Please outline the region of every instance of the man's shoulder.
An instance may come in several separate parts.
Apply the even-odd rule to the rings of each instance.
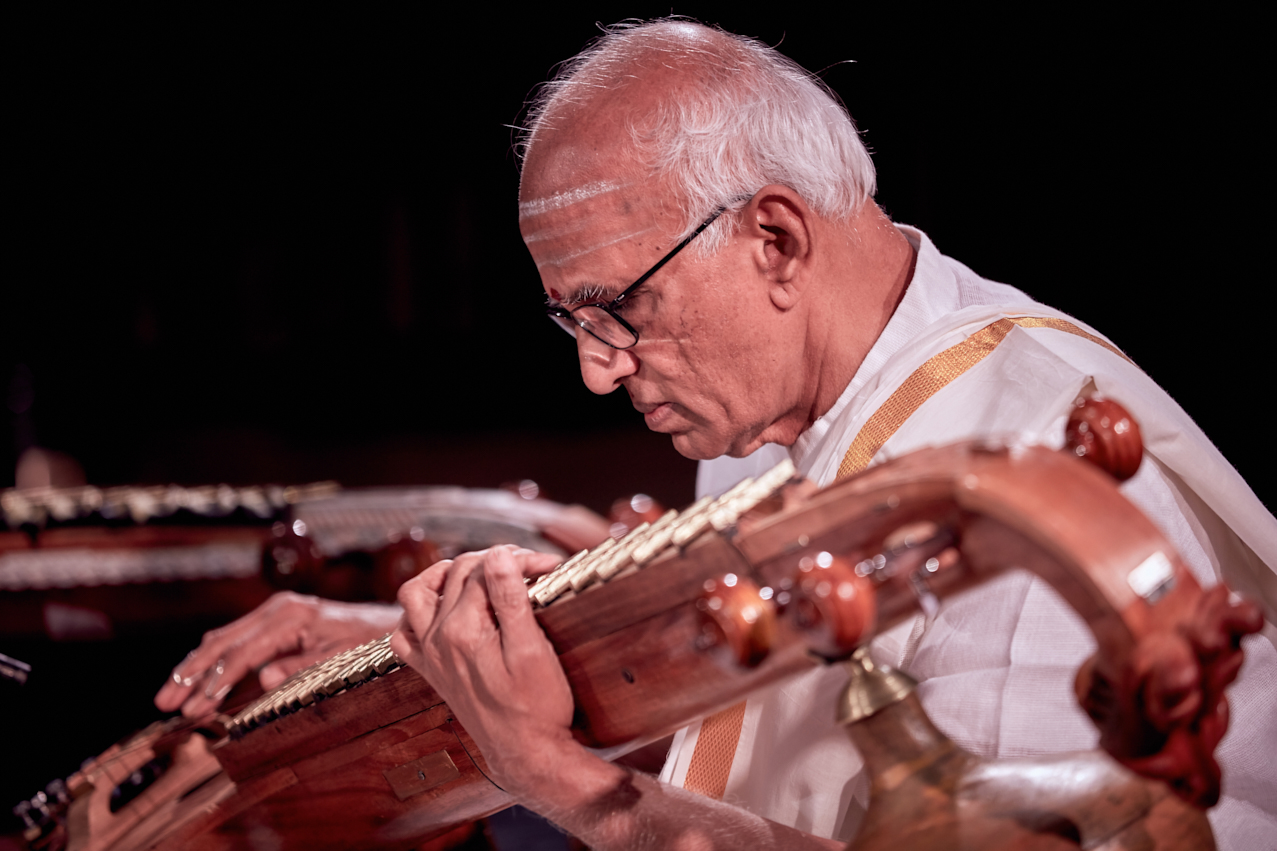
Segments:
[[[1032,297],[1014,286],[984,277],[962,262],[942,252],[925,232],[907,225],[897,224],[899,230],[916,250],[914,274],[910,285],[920,297],[916,300],[921,308],[930,312],[933,319],[945,314],[982,305],[1014,306],[1024,309],[1040,306]]]

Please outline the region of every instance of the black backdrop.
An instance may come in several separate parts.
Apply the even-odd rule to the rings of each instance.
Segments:
[[[608,497],[643,486],[674,504],[691,498],[692,467],[644,427],[622,393],[599,400],[581,386],[571,345],[539,315],[540,288],[517,231],[511,130],[532,87],[596,33],[593,21],[669,13],[670,7],[640,3],[541,13],[474,8],[446,11],[103,10],[29,12],[6,27],[6,216],[0,363],[9,392],[0,435],[0,487],[11,484],[17,452],[34,442],[75,456],[93,483],[340,480],[349,485],[447,482],[488,486],[525,475],[551,480],[553,496],[605,508]],[[895,219],[924,227],[945,253],[1100,327],[1181,401],[1271,506],[1276,502],[1268,437],[1270,277],[1261,279],[1262,221],[1251,208],[1269,187],[1257,139],[1260,99],[1246,20],[1154,17],[1022,7],[1009,13],[886,11],[846,3],[835,13],[691,3],[672,9],[764,39],[824,76],[849,105],[879,165],[879,201]],[[143,721],[151,691],[199,630],[184,635],[32,656],[43,672],[74,668],[66,686],[84,694],[100,728],[5,774],[5,800],[15,800]],[[31,683],[5,729],[38,729],[62,696],[46,697]]]
[[[537,277],[518,237],[514,205],[518,174],[510,130],[530,89],[596,32],[593,21],[669,12],[666,6],[600,3],[583,12],[337,12],[111,11],[22,21],[12,35],[9,122],[10,219],[4,351],[6,376],[31,371],[34,405],[7,418],[0,483],[12,475],[14,453],[31,440],[76,456],[93,482],[322,477],[334,470],[365,485],[405,475],[350,449],[534,433],[566,453],[588,433],[636,434],[643,427],[622,394],[596,400],[579,383],[571,348],[540,316]],[[1260,182],[1255,83],[1244,64],[1246,22],[1036,12],[919,14],[846,6],[835,14],[794,11],[766,15],[692,3],[674,10],[763,38],[823,75],[847,102],[877,159],[881,203],[894,218],[924,227],[945,253],[1098,326],[1168,387],[1272,505],[1261,403],[1269,358],[1261,330],[1274,298],[1260,280],[1247,203]]]

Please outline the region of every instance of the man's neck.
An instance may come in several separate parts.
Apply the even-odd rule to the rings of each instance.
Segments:
[[[874,203],[869,202],[859,214],[833,226],[832,255],[812,317],[813,327],[820,329],[812,338],[818,341],[815,352],[815,381],[806,429],[830,410],[851,382],[860,366],[899,306],[913,277],[917,259],[917,251]]]

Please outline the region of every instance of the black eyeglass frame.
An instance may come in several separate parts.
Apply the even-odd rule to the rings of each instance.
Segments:
[[[575,337],[575,329],[557,320],[566,320],[612,348],[623,350],[630,348],[637,344],[639,337],[639,332],[614,310],[723,214],[727,208],[720,207],[696,229],[628,287],[606,304],[600,303],[592,303],[579,306],[570,310],[562,305],[546,305],[546,314],[569,334]],[[595,334],[587,325],[588,319],[578,318],[574,314],[587,308],[600,309],[615,321],[634,338],[628,345],[619,346]]]

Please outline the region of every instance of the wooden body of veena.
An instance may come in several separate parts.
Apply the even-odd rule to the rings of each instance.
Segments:
[[[573,559],[530,587],[538,619],[559,656],[576,701],[575,736],[596,749],[654,740],[778,680],[819,664],[796,628],[783,618],[762,664],[748,669],[720,665],[703,651],[704,619],[696,607],[708,582],[729,574],[754,580],[770,594],[787,586],[800,563],[828,552],[864,568],[875,589],[876,622],[865,635],[888,628],[934,600],[969,588],[1010,567],[1028,568],[1048,580],[1088,623],[1103,653],[1119,659],[1196,585],[1170,544],[1105,474],[1065,454],[1042,449],[967,444],[920,451],[814,493],[777,491],[791,479],[792,467],[778,470]],[[108,751],[73,779],[69,847],[80,849],[231,849],[268,839],[276,848],[415,848],[449,828],[510,805],[510,798],[487,778],[484,759],[438,694],[413,671],[400,665],[383,638],[302,672],[229,720],[226,729],[200,735],[177,723],[154,728]],[[907,527],[941,529],[962,557],[937,573],[873,570],[901,560],[873,560]],[[109,789],[157,754],[168,754],[169,768],[134,801],[112,814]]]

